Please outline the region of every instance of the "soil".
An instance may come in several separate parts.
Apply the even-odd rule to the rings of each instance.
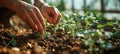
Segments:
[[[49,32],[52,34],[49,36],[44,36],[36,35],[37,32],[33,31],[30,29],[28,29],[21,27],[18,29],[14,29],[13,27],[9,27],[5,28],[3,24],[0,24],[0,54],[87,54],[91,53],[89,51],[89,47],[85,45],[85,43],[80,40],[78,36],[75,36],[74,39],[72,35],[67,33],[67,32],[60,30],[56,30],[58,31],[54,32],[50,30],[53,27],[48,27],[47,30],[47,32]],[[114,45],[112,49],[102,49],[96,52],[93,51],[94,54],[120,54],[120,45],[116,43],[116,45]],[[13,38],[14,35],[14,40],[16,40],[16,42],[12,42],[16,45],[10,44],[9,44],[10,42]],[[114,39],[111,39],[107,41],[111,41],[113,43],[118,41]],[[94,45],[97,46],[97,45],[98,44]]]
[[[17,30],[14,29],[10,27],[11,28],[3,28],[1,24],[0,26],[0,54],[89,54],[88,47],[89,46],[85,46],[84,42],[80,41],[78,38],[78,37],[73,38],[71,34],[67,34],[67,33],[61,30],[59,30],[55,33],[52,33],[51,36],[41,37],[43,36],[36,36],[35,33],[36,32],[34,32],[30,29],[26,29],[24,28]],[[115,53],[119,54],[120,52],[120,46],[116,46],[112,49],[110,49],[108,50],[106,49],[100,50],[101,52],[97,54],[115,54],[113,53],[117,54]],[[8,42],[13,38],[9,35],[14,34],[15,34],[15,38],[14,38],[17,42],[18,43],[14,46],[13,47],[10,43],[7,47],[6,44],[7,46]],[[47,31],[49,31],[48,29]]]
[[[74,40],[70,34],[65,34],[67,33],[60,31],[62,32],[56,32],[56,34],[52,34],[51,36],[44,37],[36,36],[34,35],[36,34],[31,31],[33,30],[27,29],[22,28],[21,30],[16,30],[12,28],[7,28],[3,30],[3,28],[0,28],[0,42],[1,40],[0,45],[0,53],[3,54],[16,54],[14,53],[19,54],[30,54],[28,53],[35,54],[57,54],[55,53],[60,54],[77,54],[81,53],[83,54],[87,53],[87,50],[84,50],[88,48],[86,47],[85,47],[84,43],[80,42],[79,39],[75,38]],[[17,41],[17,42],[16,46],[14,46],[10,45],[6,47],[6,46],[8,43],[12,38],[10,35],[10,34],[14,34],[16,35],[14,39]]]

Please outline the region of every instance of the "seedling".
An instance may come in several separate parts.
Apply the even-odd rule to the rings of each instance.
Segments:
[[[17,42],[14,38],[15,38],[15,34],[8,33],[11,38],[12,36],[12,38],[7,44],[5,47],[8,47],[10,45],[14,46],[18,43]]]
[[[101,13],[97,12],[88,12],[83,15],[84,16],[77,14],[79,13],[76,13],[68,15],[64,13],[62,13],[63,18],[61,20],[61,22],[60,22],[58,27],[56,28],[60,29],[62,28],[66,32],[70,33],[73,37],[74,38],[76,36],[80,36],[80,34],[85,35],[81,37],[85,38],[81,40],[88,44],[85,45],[88,46],[89,46],[89,54],[93,54],[93,53],[96,49],[96,52],[100,50],[100,49],[104,49],[105,48],[110,49],[112,46],[112,44],[108,41],[105,40],[110,38],[108,36],[106,39],[104,31],[105,32],[106,32],[103,28],[106,26],[111,26],[115,28],[115,31],[116,29],[117,31],[120,26],[116,23],[120,22],[118,20],[114,21],[109,21],[104,18]],[[95,47],[93,46],[97,45],[95,43],[99,44],[99,46]],[[97,27],[95,28],[91,28],[91,26]],[[114,25],[118,25],[115,27],[114,26]],[[115,33],[114,35],[116,35]],[[97,25],[94,25],[95,24]]]
[[[45,34],[43,36],[40,32],[36,32],[32,35],[34,36],[38,36],[43,37],[50,36],[52,34],[49,32],[45,32]]]

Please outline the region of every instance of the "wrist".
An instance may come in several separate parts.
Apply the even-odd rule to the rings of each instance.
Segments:
[[[42,0],[34,0],[35,3],[46,3]]]
[[[42,0],[35,0],[35,1],[34,5],[38,7],[40,10],[41,11],[45,10],[47,6],[48,7],[51,7],[47,4],[49,3],[46,3]]]

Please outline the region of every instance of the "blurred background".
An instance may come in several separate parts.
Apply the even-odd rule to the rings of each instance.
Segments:
[[[45,0],[45,2],[49,3],[51,5],[55,6],[61,11],[63,11],[67,13],[74,13],[78,12],[80,15],[84,15],[85,12],[92,11],[92,12],[96,11],[102,13],[104,17],[109,18],[120,18],[120,0]]]
[[[88,14],[88,16],[93,16],[97,18],[98,20],[98,18],[102,19],[100,18],[114,19],[116,18],[120,20],[120,0],[43,0],[52,6],[54,6],[58,8],[62,15],[65,15],[63,14],[74,17],[72,14],[75,14],[73,15],[77,14],[81,19],[84,15]],[[11,25],[17,25],[19,27],[18,25],[24,25],[24,21],[23,24],[21,21],[23,20],[18,20],[19,18],[18,16],[14,15],[12,15],[16,13],[12,13],[11,10],[3,8],[0,12],[1,12],[0,15],[1,15],[0,18],[4,18],[1,20],[0,21],[0,22],[4,22],[2,23],[7,25],[5,26],[10,26],[11,23]],[[32,3],[34,3],[33,0],[31,0],[31,4]],[[26,0],[26,2],[29,2],[30,0]],[[9,25],[8,23],[10,22],[10,23]],[[14,19],[17,18],[18,18],[18,19]]]

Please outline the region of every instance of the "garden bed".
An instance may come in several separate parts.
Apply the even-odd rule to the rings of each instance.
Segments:
[[[84,16],[84,20],[83,17],[74,14],[70,16],[68,16],[63,14],[63,17],[59,25],[55,26],[51,25],[47,26],[47,30],[45,35],[41,35],[39,32],[33,31],[30,29],[23,28],[23,27],[18,30],[15,29],[11,27],[5,28],[4,27],[1,23],[0,27],[0,54],[120,54],[120,43],[119,30],[120,26],[119,25],[119,21],[115,20],[101,20],[100,18],[96,19],[92,18],[88,16]],[[79,20],[77,19],[78,17],[79,19]],[[114,23],[117,22],[116,24]],[[112,33],[114,34],[111,34]]]

